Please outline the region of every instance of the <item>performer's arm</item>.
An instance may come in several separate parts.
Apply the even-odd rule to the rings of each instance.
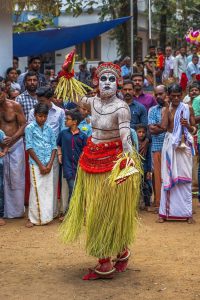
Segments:
[[[119,109],[118,110],[118,115],[119,129],[120,137],[122,142],[123,150],[125,153],[130,152],[132,152],[131,132],[130,129],[130,118],[131,120],[130,110],[128,106],[129,105],[122,107]]]
[[[80,103],[88,104],[90,107],[91,109],[91,106],[92,102],[95,97],[89,97],[89,98],[85,96],[81,98]]]

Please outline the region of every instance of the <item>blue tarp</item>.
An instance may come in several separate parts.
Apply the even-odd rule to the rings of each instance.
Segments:
[[[19,57],[37,55],[66,48],[90,40],[107,31],[129,20],[132,17],[126,17],[122,18],[116,19],[110,21],[106,21],[102,22],[83,25],[70,27],[66,27],[58,29],[49,29],[41,31],[36,32],[32,32],[18,33],[13,34],[13,51],[14,55]]]

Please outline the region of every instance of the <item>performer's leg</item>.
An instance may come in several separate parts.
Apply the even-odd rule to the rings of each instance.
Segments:
[[[117,272],[122,272],[126,271],[128,262],[130,255],[131,254],[129,249],[127,247],[125,250],[117,255],[117,259],[115,260],[116,262],[114,266],[114,268],[115,268]]]
[[[87,280],[104,279],[112,279],[113,277],[112,275],[115,271],[115,267],[114,269],[113,265],[111,261],[111,258],[106,258],[102,259],[99,259],[98,264],[94,269],[89,269],[89,273],[84,276],[83,279],[83,280]]]

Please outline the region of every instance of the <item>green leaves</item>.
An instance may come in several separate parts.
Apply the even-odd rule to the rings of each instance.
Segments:
[[[45,18],[41,19],[35,18],[27,22],[21,22],[16,25],[14,25],[13,30],[15,32],[25,32],[36,31],[43,30],[48,27],[51,26],[53,26],[53,22],[51,18]]]

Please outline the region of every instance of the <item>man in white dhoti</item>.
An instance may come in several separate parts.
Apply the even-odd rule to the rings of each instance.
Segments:
[[[164,141],[162,153],[162,179],[161,198],[159,212],[159,222],[161,223],[169,219],[177,219],[175,220],[183,219],[188,220],[188,223],[192,223],[192,156],[194,155],[193,140],[191,133],[195,135],[196,131],[193,109],[188,107],[188,105],[181,102],[182,92],[181,87],[174,83],[169,89],[170,105],[165,108],[162,118],[162,125],[167,131]]]
[[[50,125],[46,122],[48,117],[49,107],[45,104],[38,103],[35,107],[34,112],[35,120],[26,127],[25,132],[26,149],[29,154],[31,187],[30,191],[29,204],[29,215],[28,213],[29,220],[26,225],[26,227],[33,227],[33,225],[43,225],[48,223],[53,220],[53,202],[54,198],[53,187],[53,163],[56,153],[57,148],[55,135]]]
[[[10,148],[7,153],[4,157],[4,168],[3,172],[4,178],[4,218],[12,218],[23,217],[24,213],[24,202],[25,180],[25,169],[24,146],[22,138],[24,133],[24,129],[26,124],[26,120],[20,105],[14,101],[6,99],[5,86],[1,85],[0,88],[0,127],[5,133],[6,137],[3,141],[3,144]]]

